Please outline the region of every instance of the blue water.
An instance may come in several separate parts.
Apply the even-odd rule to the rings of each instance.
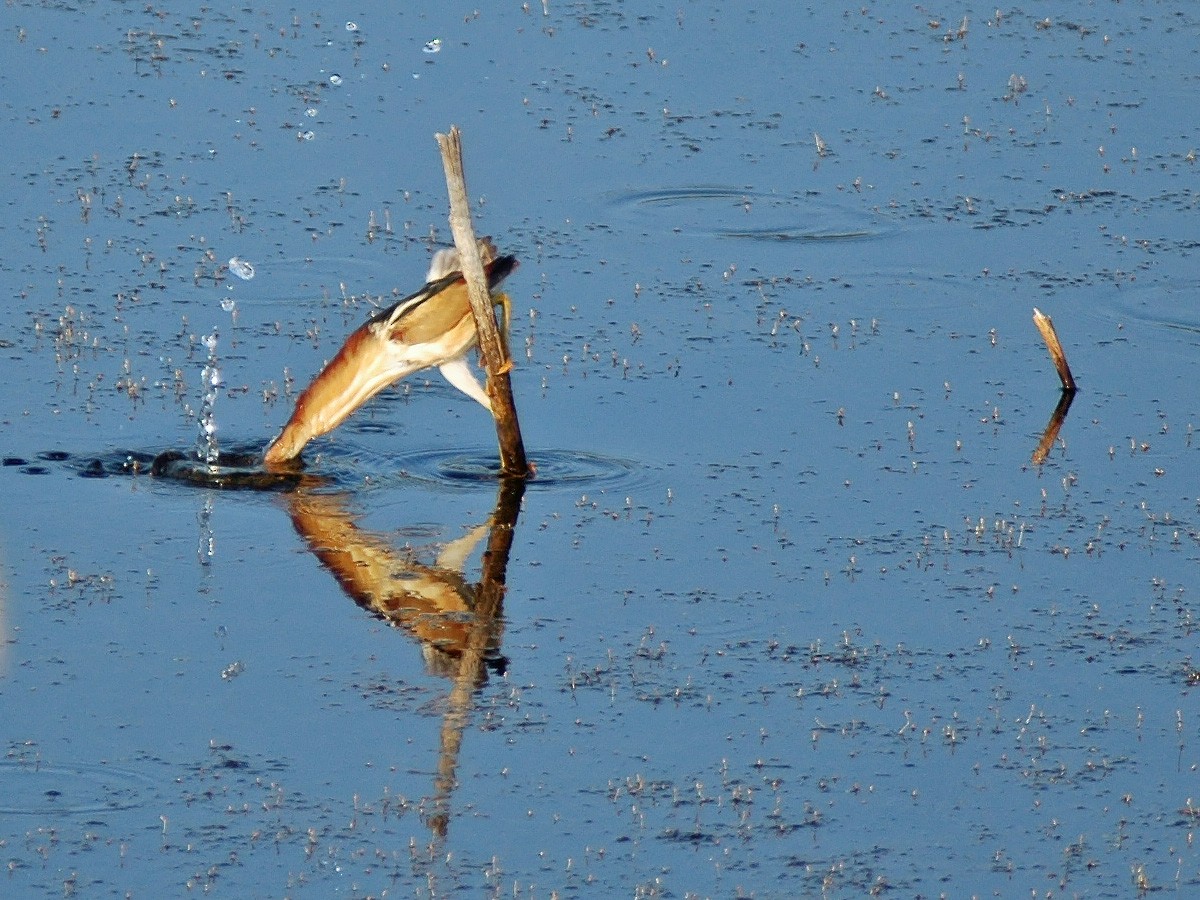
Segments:
[[[367,896],[468,893],[586,896],[1088,895],[1197,890],[1194,573],[1197,569],[1195,223],[1194,13],[1188,5],[1060,4],[1052,11],[763,5],[556,3],[497,11],[390,6],[164,11],[135,4],[15,4],[6,8],[1,266],[10,300],[0,306],[0,445],[6,514],[0,524],[0,854],[13,895]],[[457,645],[428,635],[469,628],[484,543],[453,555],[494,513],[490,422],[435,373],[418,374],[309,447],[299,490],[227,491],[130,473],[121,461],[194,448],[211,332],[224,387],[213,407],[220,447],[263,447],[287,419],[296,394],[373,309],[420,286],[432,249],[449,242],[444,180],[433,134],[460,125],[477,228],[522,261],[512,280],[514,384],[527,449],[544,476],[526,491],[507,568],[507,593],[478,679],[456,676]],[[1061,394],[1031,317],[1035,305],[1054,318],[1080,388],[1047,463],[1029,461]],[[436,595],[450,615],[379,613],[390,597],[408,610]],[[355,562],[337,573],[324,550]]]

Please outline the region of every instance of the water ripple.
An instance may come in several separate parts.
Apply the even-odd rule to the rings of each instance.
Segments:
[[[635,483],[643,471],[637,462],[583,451],[546,449],[530,453],[530,458],[536,467],[536,476],[529,481],[529,488],[535,490],[585,486],[593,490]],[[396,457],[402,478],[453,489],[470,489],[483,484],[494,484],[499,475],[499,461],[495,450],[476,448],[436,449],[417,451]]]
[[[52,765],[13,761],[2,761],[0,768],[0,815],[88,814],[107,811],[131,809],[143,804],[145,789],[154,783],[147,777],[134,772],[105,765]]]
[[[866,211],[856,210],[811,193],[779,194],[746,187],[715,185],[687,186],[628,191],[609,195],[609,203],[618,210],[626,210],[638,222],[650,217],[677,232],[747,240],[770,241],[821,242],[876,239],[888,231],[879,219]]]
[[[39,454],[39,459],[60,463],[80,477],[147,476],[206,489],[268,491],[290,491],[299,488],[340,487],[350,489],[393,487],[412,482],[455,490],[467,490],[495,484],[500,474],[498,454],[493,448],[433,448],[397,454],[372,452],[349,444],[330,445],[293,469],[269,471],[262,467],[262,447],[255,443],[220,450],[216,461],[210,464],[196,457],[195,451],[169,450],[156,454],[140,451],[120,450],[97,456],[56,452]],[[539,490],[583,486],[594,491],[619,486],[629,489],[644,481],[648,471],[636,461],[584,451],[545,449],[529,454],[537,474],[528,482],[531,489]],[[2,464],[45,473],[45,467],[30,466],[24,458],[6,457]]]

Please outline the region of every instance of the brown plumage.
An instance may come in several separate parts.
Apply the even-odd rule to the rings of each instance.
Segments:
[[[466,286],[455,251],[443,250],[434,257],[427,284],[420,290],[376,314],[352,333],[334,358],[330,360],[297,401],[294,412],[282,432],[265,452],[264,461],[269,467],[295,459],[311,439],[331,431],[379,391],[411,373],[437,365],[449,382],[490,410],[490,402],[471,371],[466,355],[478,340]],[[518,265],[514,256],[497,256],[494,246],[485,238],[479,242],[490,290],[494,290]]]

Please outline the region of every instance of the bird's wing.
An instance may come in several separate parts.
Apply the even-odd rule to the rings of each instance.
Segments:
[[[474,374],[466,356],[460,356],[441,365],[439,369],[444,378],[453,386],[468,396],[474,399],[490,411],[491,407],[490,399]]]

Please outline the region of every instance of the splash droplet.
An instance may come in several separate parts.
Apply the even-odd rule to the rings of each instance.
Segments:
[[[223,382],[220,374],[216,352],[218,341],[217,331],[215,330],[203,338],[203,343],[208,352],[206,363],[202,373],[204,392],[198,423],[198,438],[196,450],[197,458],[211,466],[215,464],[220,457],[216,437],[217,427],[214,410],[219,388]]]
[[[228,265],[231,272],[239,278],[243,280],[251,280],[255,275],[255,270],[252,264],[247,261],[235,256],[228,261]]]

